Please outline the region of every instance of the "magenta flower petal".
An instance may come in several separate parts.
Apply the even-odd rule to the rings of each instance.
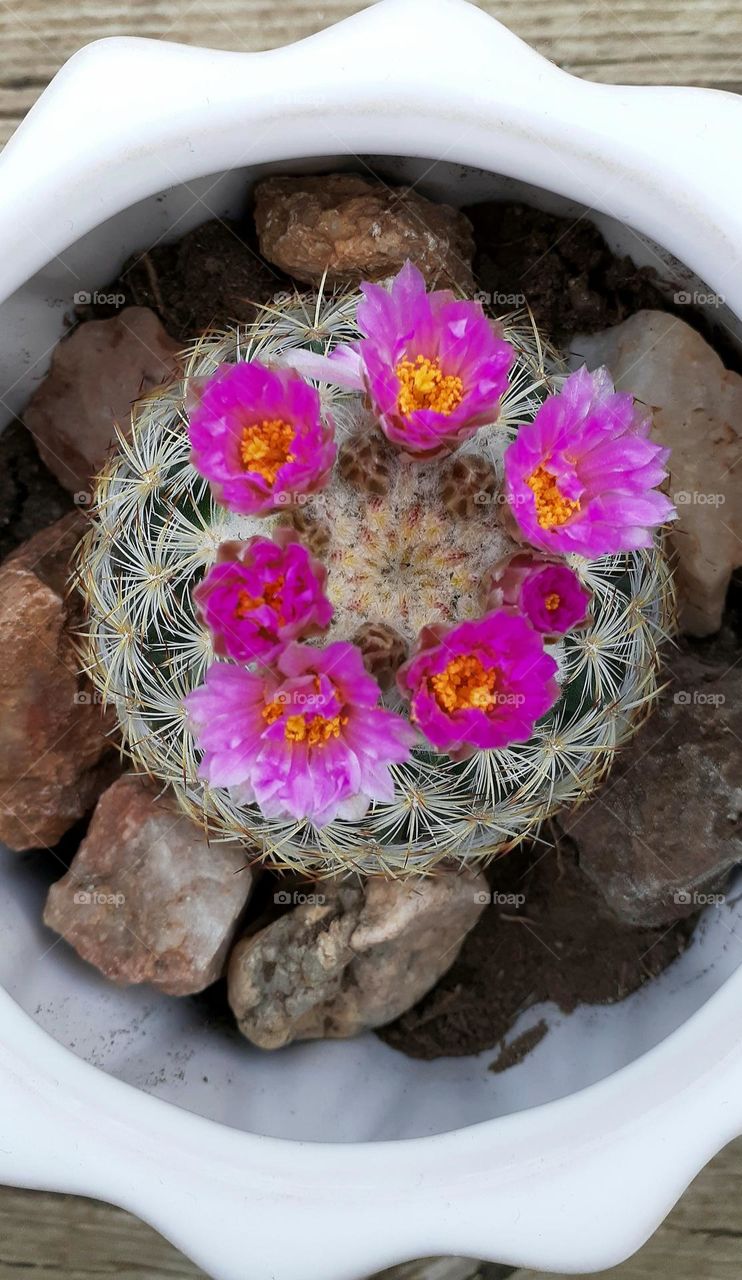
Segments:
[[[421,272],[408,261],[391,284],[389,291],[377,284],[362,283],[363,300],[357,307],[357,318],[363,337],[357,344],[337,346],[329,356],[299,350],[283,352],[282,361],[305,376],[335,383],[350,389],[366,389],[385,435],[403,451],[416,458],[429,458],[454,450],[482,426],[496,420],[515,354],[485,315],[479,302],[456,300],[450,290],[427,292]]]
[[[364,369],[366,387],[386,436],[402,450],[415,458],[430,458],[455,449],[482,426],[497,419],[499,403],[507,385],[507,376],[514,359],[514,350],[497,333],[478,302],[456,300],[448,290],[427,292],[422,274],[408,260],[388,290],[372,284],[361,285],[364,299],[357,309],[358,324],[364,336],[357,349]]]
[[[535,552],[518,552],[495,565],[485,577],[484,606],[489,609],[504,607],[514,608],[523,614],[534,629],[545,637],[556,638],[585,623],[592,595],[581,583],[576,573],[566,564]]]
[[[270,369],[255,361],[222,366],[202,388],[189,422],[193,466],[208,480],[218,501],[237,513],[261,515],[296,501],[326,486],[335,460],[334,428],[331,419],[322,420],[318,393],[291,369]]]
[[[590,374],[585,367],[567,378],[560,394],[547,397],[532,423],[521,426],[518,436],[505,452],[505,491],[512,514],[526,542],[555,554],[577,553],[590,558],[651,545],[655,528],[676,516],[672,502],[654,488],[665,478],[669,451],[649,440],[651,421],[628,394],[615,392],[606,369]]]
[[[279,819],[309,819],[319,828],[339,817],[360,818],[373,800],[390,800],[395,790],[388,766],[407,760],[417,734],[403,718],[378,706],[380,689],[366,671],[358,648],[342,641],[320,649],[292,642],[281,652],[274,671],[254,675],[243,668],[216,664],[208,670],[205,684],[186,697],[186,706],[199,749],[204,750],[201,773],[212,785],[233,787],[245,801],[256,802],[265,817]]]
[[[263,711],[275,688],[276,680],[266,676],[253,674],[242,667],[229,664],[215,664],[209,668],[205,684],[190,693],[184,701],[190,723],[195,728],[199,747],[203,753],[199,774],[214,787],[230,787],[244,784],[249,778],[259,751],[260,734],[264,728]]]
[[[290,641],[315,634],[329,625],[333,611],[325,593],[326,569],[292,535],[291,531],[279,530],[273,539],[255,537],[244,543],[224,543],[219,549],[217,560],[193,593],[199,618],[212,633],[214,651],[220,656],[232,658],[239,662],[269,662]]]
[[[543,641],[524,618],[504,608],[475,621],[466,621],[448,630],[438,628],[422,633],[419,648],[397,674],[401,693],[410,698],[411,718],[435,748],[462,759],[474,749],[493,749],[529,739],[536,721],[553,706],[559,695],[555,661],[544,652]]]

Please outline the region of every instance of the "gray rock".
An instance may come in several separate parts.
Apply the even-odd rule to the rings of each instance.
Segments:
[[[435,877],[390,881],[371,879],[361,886],[351,882],[322,882],[314,888],[314,901],[304,902],[257,934],[243,938],[234,949],[228,967],[229,999],[242,1033],[260,1048],[275,1049],[296,1040],[347,1037],[392,1021],[422,997],[454,962],[467,933],[474,926],[490,895],[483,875],[443,873]]]
[[[625,923],[656,927],[689,915],[706,905],[709,896],[723,892],[729,873],[742,856],[742,668],[724,660],[712,668],[693,653],[678,654],[663,674],[671,680],[656,712],[620,756],[605,786],[595,797],[560,820],[563,827],[578,845],[580,867],[604,896],[610,908]]]
[[[699,637],[718,631],[731,572],[742,563],[742,376],[726,369],[712,347],[687,323],[660,311],[641,311],[612,329],[573,341],[573,352],[593,368],[606,364],[620,389],[628,391],[654,410],[654,438],[671,448],[669,493],[680,513],[669,540],[676,556],[682,631]]]
[[[209,846],[199,828],[137,777],[123,777],[107,790],[98,802],[88,833],[65,876],[50,888],[44,915],[45,923],[64,937],[80,956],[118,984],[149,983],[170,995],[188,995],[202,990],[221,976],[228,950],[252,890],[253,878],[240,845],[217,843]]]

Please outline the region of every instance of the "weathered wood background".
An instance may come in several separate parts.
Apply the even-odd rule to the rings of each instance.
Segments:
[[[295,0],[0,0],[0,143],[5,141],[62,62],[82,45],[102,36],[129,34],[246,51],[273,47],[310,34],[366,6],[351,0],[327,0],[322,6]],[[533,0],[490,0],[482,5],[532,45],[570,71],[607,82],[692,84],[742,91],[742,6],[739,0]],[[116,1276],[121,1280],[192,1280],[204,1276],[151,1230],[118,1209],[80,1199],[0,1189],[0,1280],[90,1280]],[[696,1181],[663,1228],[637,1257],[607,1275],[618,1280],[742,1280],[742,1145],[728,1147]],[[450,1268],[450,1280],[464,1280],[468,1267]],[[522,1273],[516,1280],[542,1280]],[[250,1280],[247,1258],[245,1280]]]
[[[253,50],[274,47],[312,33],[367,6],[350,0],[328,0],[319,6],[300,0],[159,0],[0,0],[0,142],[7,138],[59,65],[84,43],[107,35],[130,34],[238,50]],[[489,0],[481,5],[540,51],[578,74],[609,82],[693,84],[739,90],[742,85],[742,9],[736,0],[615,0]]]

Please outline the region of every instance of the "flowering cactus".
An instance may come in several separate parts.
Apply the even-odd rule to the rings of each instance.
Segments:
[[[215,654],[245,663],[270,661],[291,641],[327,628],[332,616],[332,607],[325,594],[326,571],[289,530],[279,530],[274,540],[255,536],[246,543],[226,542],[219,547],[216,561],[193,592],[198,618],[210,629]]]
[[[554,705],[559,695],[556,661],[545,652],[540,638],[524,616],[502,609],[448,629],[440,627],[426,628],[421,634],[418,650],[400,670],[398,678],[400,689],[410,697],[411,718],[435,747],[463,760],[477,749],[492,749],[529,740],[537,720]]]
[[[315,356],[300,355],[296,366],[315,376],[325,376],[349,388],[368,392],[381,430],[401,451],[421,460],[452,451],[474,435],[478,428],[497,419],[500,400],[508,387],[507,377],[516,353],[486,317],[480,304],[456,299],[448,289],[428,293],[421,272],[408,261],[387,290],[377,284],[363,284],[356,315],[362,338],[356,344],[337,347],[324,366]]]
[[[132,437],[104,469],[77,573],[88,607],[87,663],[104,695],[116,706],[125,743],[138,766],[173,786],[187,812],[219,837],[241,840],[270,862],[315,874],[351,867],[369,872],[418,873],[445,859],[482,859],[511,846],[557,808],[589,793],[656,695],[657,645],[673,621],[673,592],[656,528],[673,510],[656,488],[664,474],[665,454],[648,440],[647,423],[628,396],[616,395],[604,373],[563,376],[547,345],[524,324],[487,317],[480,304],[426,289],[409,264],[389,287],[265,308],[251,327],[201,339],[186,356],[182,381],[143,400],[133,413]]]
[[[675,516],[670,500],[655,489],[667,476],[665,465],[670,451],[648,441],[651,419],[627,393],[616,393],[605,369],[592,374],[583,368],[567,378],[559,395],[547,398],[532,422],[523,428],[505,454],[506,493],[525,542],[560,555],[575,553],[591,558],[653,545],[653,530]]]
[[[236,799],[248,805],[256,803],[265,817],[309,819],[320,827],[339,818],[362,818],[373,800],[391,802],[395,790],[388,766],[408,760],[414,733],[402,717],[378,706],[380,688],[365,670],[360,653],[352,644],[338,642],[320,650],[293,642],[281,651],[274,669],[254,674],[242,666],[212,665],[204,683],[184,700],[204,753],[200,772],[213,786],[233,788]]]
[[[490,570],[485,576],[483,584],[484,610],[506,605],[521,612],[537,632],[554,640],[586,622],[591,598],[589,591],[581,584],[577,573],[565,563],[538,553],[524,551],[508,557]]]
[[[198,406],[190,420],[189,430],[194,468],[210,481],[214,493],[229,510],[245,514],[263,514],[325,486],[336,457],[332,420],[320,417],[318,393],[299,377],[287,371],[270,369],[256,361],[223,366],[199,393]]]

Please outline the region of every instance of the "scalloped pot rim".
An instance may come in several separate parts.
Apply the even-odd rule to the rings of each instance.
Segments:
[[[592,1270],[614,1265],[643,1243],[706,1160],[742,1130],[742,1036],[737,1027],[742,979],[738,973],[667,1039],[615,1074],[561,1100],[438,1136],[385,1143],[311,1144],[257,1137],[196,1116],[115,1080],[59,1045],[4,993],[0,993],[0,1178],[11,1184],[82,1193],[123,1205],[156,1226],[217,1280],[241,1279],[247,1257],[254,1280],[350,1280],[405,1259],[439,1252],[494,1259],[537,1269]],[[247,56],[132,39],[102,41],[80,52],[59,73],[0,158],[4,198],[0,218],[0,296],[4,299],[88,231],[148,195],[226,169],[327,154],[432,156],[518,178],[625,221],[673,253],[742,315],[742,175],[725,160],[742,124],[742,102],[732,95],[706,90],[609,87],[578,81],[550,65],[483,12],[461,0],[383,0],[350,20],[285,50]]]

